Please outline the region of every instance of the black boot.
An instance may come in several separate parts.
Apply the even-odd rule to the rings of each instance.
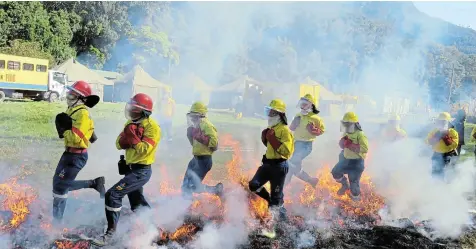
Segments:
[[[114,235],[115,231],[116,230],[110,229],[108,229],[105,234],[95,239],[91,240],[91,244],[96,245],[94,246],[102,247],[110,244],[111,241]]]
[[[103,199],[105,198],[105,179],[104,177],[99,177],[91,181],[91,187],[100,193],[100,198]]]
[[[259,189],[255,192],[255,193],[262,198],[267,201],[268,205],[269,205],[271,199],[269,198],[271,198],[269,192],[263,187]]]
[[[338,195],[341,196],[345,194],[345,193],[349,188],[349,184],[347,178],[345,176],[340,179],[335,181],[340,182],[342,186],[341,187],[337,192]]]
[[[60,224],[62,223],[63,215],[65,210],[67,198],[60,198],[54,197],[53,202],[53,215],[55,224]]]

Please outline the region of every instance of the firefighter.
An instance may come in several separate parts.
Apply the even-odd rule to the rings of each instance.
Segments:
[[[290,130],[294,132],[294,153],[289,161],[289,171],[286,178],[286,184],[289,183],[293,175],[313,186],[317,186],[318,179],[309,175],[309,174],[302,169],[302,162],[312,151],[312,144],[316,137],[322,135],[326,129],[321,118],[317,115],[319,112],[316,108],[315,104],[316,102],[314,97],[310,94],[307,94],[299,100],[298,105],[301,111],[294,118],[290,126]]]
[[[68,91],[66,96],[68,109],[66,111],[57,115],[55,122],[59,138],[64,139],[65,149],[58,164],[53,177],[53,216],[56,223],[60,223],[62,220],[68,196],[68,192],[81,189],[88,188],[94,189],[100,193],[100,198],[104,198],[105,190],[105,177],[99,177],[92,180],[75,180],[77,175],[86,164],[88,159],[88,154],[87,150],[91,143],[95,142],[97,138],[94,132],[94,123],[90,117],[88,108],[92,108],[100,101],[99,96],[93,95],[89,84],[83,81],[77,81],[71,86],[66,87]]]
[[[175,113],[176,105],[175,101],[171,96],[169,91],[167,91],[163,96],[161,100],[160,107],[160,115],[159,113],[160,127],[163,129],[164,133],[164,138],[167,137],[167,141],[170,142],[172,141],[172,119]]]
[[[282,100],[276,99],[270,102],[269,106],[265,106],[265,114],[268,118],[268,127],[262,131],[261,136],[262,143],[267,149],[265,154],[262,159],[262,164],[258,169],[251,181],[249,183],[249,189],[256,194],[267,201],[272,217],[271,221],[272,226],[272,230],[263,230],[263,235],[273,239],[276,235],[274,225],[276,219],[285,219],[285,215],[286,211],[283,205],[283,191],[286,175],[288,172],[288,160],[294,152],[293,136],[287,125],[287,119],[285,114],[286,110],[286,106]],[[270,181],[271,194],[263,186]]]
[[[382,137],[384,141],[393,142],[407,137],[407,135],[406,131],[401,128],[400,125],[401,117],[397,114],[392,114],[389,118],[387,123],[384,128],[382,133]]]
[[[457,154],[460,155],[462,146],[465,145],[464,139],[465,137],[465,129],[466,113],[464,109],[459,109],[457,112],[453,121],[450,125],[450,127],[456,130],[458,134],[459,139],[457,148],[456,149]]]
[[[213,124],[208,120],[206,116],[208,109],[202,102],[195,102],[191,107],[190,112],[186,114],[188,127],[187,130],[187,137],[192,147],[193,158],[190,161],[186,170],[182,185],[182,195],[187,198],[191,198],[193,193],[201,193],[205,192],[220,195],[223,190],[223,184],[219,183],[214,186],[208,186],[203,184],[202,181],[211,169],[213,164],[212,155],[217,149],[218,143],[218,136],[217,131]]]
[[[122,206],[122,200],[127,194],[131,208],[134,212],[143,207],[150,208],[150,207],[143,194],[143,186],[148,182],[151,177],[152,172],[151,167],[155,160],[155,156],[161,136],[161,131],[160,127],[155,120],[150,117],[153,109],[153,100],[147,95],[142,93],[138,93],[125,105],[125,116],[127,120],[124,128],[116,140],[116,146],[118,150],[125,150],[125,160],[119,161],[119,174],[126,175],[106,192],[105,206],[105,210],[107,222],[107,229],[104,235],[92,241],[94,245],[101,246],[108,245],[116,230],[116,227],[120,217],[120,213]]]
[[[448,128],[451,121],[451,116],[448,112],[444,112],[438,115],[436,122],[436,127],[427,135],[426,143],[432,146],[433,151],[432,162],[432,176],[440,178],[444,177],[445,167],[449,165],[452,157],[457,156],[456,150],[458,146],[459,138],[457,131],[452,128]]]
[[[343,186],[337,191],[337,195],[344,195],[350,187],[350,198],[355,201],[360,201],[361,197],[360,194],[360,179],[364,169],[364,163],[368,150],[368,141],[359,123],[358,116],[353,112],[347,112],[343,117],[341,124],[341,129],[344,133],[342,138],[340,140],[339,145],[342,149],[342,150],[339,156],[339,162],[334,167],[331,172],[335,180]],[[346,173],[349,179],[345,176]]]

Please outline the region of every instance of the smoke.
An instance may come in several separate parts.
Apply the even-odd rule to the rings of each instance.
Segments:
[[[196,249],[211,249],[232,248],[236,248],[237,246],[246,242],[248,237],[248,233],[245,221],[249,217],[247,195],[243,189],[236,185],[235,185],[232,191],[227,193],[225,204],[225,213],[224,218],[227,222],[220,225],[212,224],[213,223],[208,224],[204,227],[203,231],[197,234],[197,238],[190,244],[191,248]]]
[[[430,157],[424,157],[420,155],[422,147],[427,146],[419,140],[409,139],[395,144],[387,144],[375,149],[372,153],[371,162],[365,170],[372,176],[372,181],[376,184],[378,192],[385,197],[389,210],[389,220],[408,217],[417,221],[430,220],[432,226],[440,236],[456,237],[461,234],[465,225],[471,220],[467,210],[472,206],[467,197],[474,189],[474,178],[476,173],[473,160],[467,160],[458,164],[447,173],[447,177],[445,181],[433,178],[431,174],[431,162]]]

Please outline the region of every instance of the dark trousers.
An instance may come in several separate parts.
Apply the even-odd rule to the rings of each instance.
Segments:
[[[213,163],[212,156],[194,156],[190,161],[186,170],[181,189],[182,191],[182,195],[187,198],[191,198],[192,194],[195,193],[212,192],[213,187],[205,185],[202,182],[205,177],[212,167]]]
[[[120,213],[122,206],[122,200],[127,194],[131,207],[132,211],[136,211],[139,207],[150,207],[143,194],[143,186],[148,182],[151,177],[152,171],[150,165],[145,165],[133,164],[131,167],[131,171],[125,175],[125,177],[118,182],[107,191],[105,195],[105,208],[109,231],[114,231],[115,230],[120,217]]]
[[[172,138],[172,119],[169,117],[163,117],[160,122],[160,125],[162,133],[164,137],[164,138],[168,139]]]
[[[86,165],[88,158],[87,152],[79,154],[67,152],[64,152],[58,164],[53,177],[53,216],[57,222],[62,219],[66,205],[69,190],[72,191],[85,188],[89,188],[91,185],[91,180],[75,180],[78,174],[82,168]]]
[[[283,161],[278,163],[273,163],[263,162],[262,166],[260,166],[250,182],[249,183],[249,187],[250,191],[254,192],[268,202],[270,207],[275,206],[282,206],[284,202],[283,199],[284,196],[283,191],[286,175],[288,172],[288,165],[287,161]],[[270,182],[271,194],[263,187],[268,181]]]
[[[295,149],[291,159],[289,161],[289,171],[287,175],[286,176],[285,185],[287,185],[290,181],[293,175],[294,175],[304,181],[309,181],[312,177],[306,172],[302,170],[302,162],[305,158],[311,154],[312,150],[312,141],[295,141],[294,146]]]
[[[451,156],[447,153],[437,153],[435,152],[432,157],[432,176],[438,178],[443,178],[445,169],[450,163],[451,161]]]
[[[364,170],[364,159],[346,159],[343,155],[343,151],[339,156],[339,161],[334,167],[331,172],[335,180],[340,183],[344,186],[349,186],[350,182],[350,191],[353,196],[359,196],[361,192],[360,191],[360,179],[362,174]],[[343,175],[347,174],[348,179]]]

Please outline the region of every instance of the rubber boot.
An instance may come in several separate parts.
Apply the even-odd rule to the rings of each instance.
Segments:
[[[105,179],[104,177],[99,177],[93,180],[92,179],[91,188],[92,188],[99,192],[101,200],[105,198]]]
[[[317,186],[319,180],[317,179],[319,178],[312,177],[307,173],[303,171],[300,171],[296,176],[300,179],[306,182],[312,186],[315,187]]]
[[[221,196],[223,193],[224,187],[222,183],[219,183],[215,185],[214,187],[215,191],[214,189],[216,195]]]
[[[63,220],[63,215],[65,210],[67,198],[58,198],[54,197],[53,202],[53,212],[54,222],[57,224],[61,224],[62,218]]]
[[[253,192],[265,200],[268,204],[269,205],[271,198],[269,193],[264,187],[264,186],[260,188],[255,192]]]
[[[91,240],[91,244],[96,245],[94,246],[102,247],[107,245],[111,243],[113,237],[115,232],[116,231],[112,229],[108,229],[105,233],[105,234],[95,239]]]
[[[261,235],[271,239],[274,239],[276,236],[276,225],[277,221],[279,218],[279,211],[278,207],[274,206],[269,209],[270,216],[271,216],[269,221],[267,222],[266,227],[261,230]]]
[[[351,192],[350,196],[353,201],[357,202],[361,200],[361,196],[359,195],[354,196]]]
[[[349,184],[347,179],[344,175],[341,179],[335,181],[340,182],[342,186],[341,187],[337,192],[337,195],[341,196],[345,194],[345,193],[349,188]]]

